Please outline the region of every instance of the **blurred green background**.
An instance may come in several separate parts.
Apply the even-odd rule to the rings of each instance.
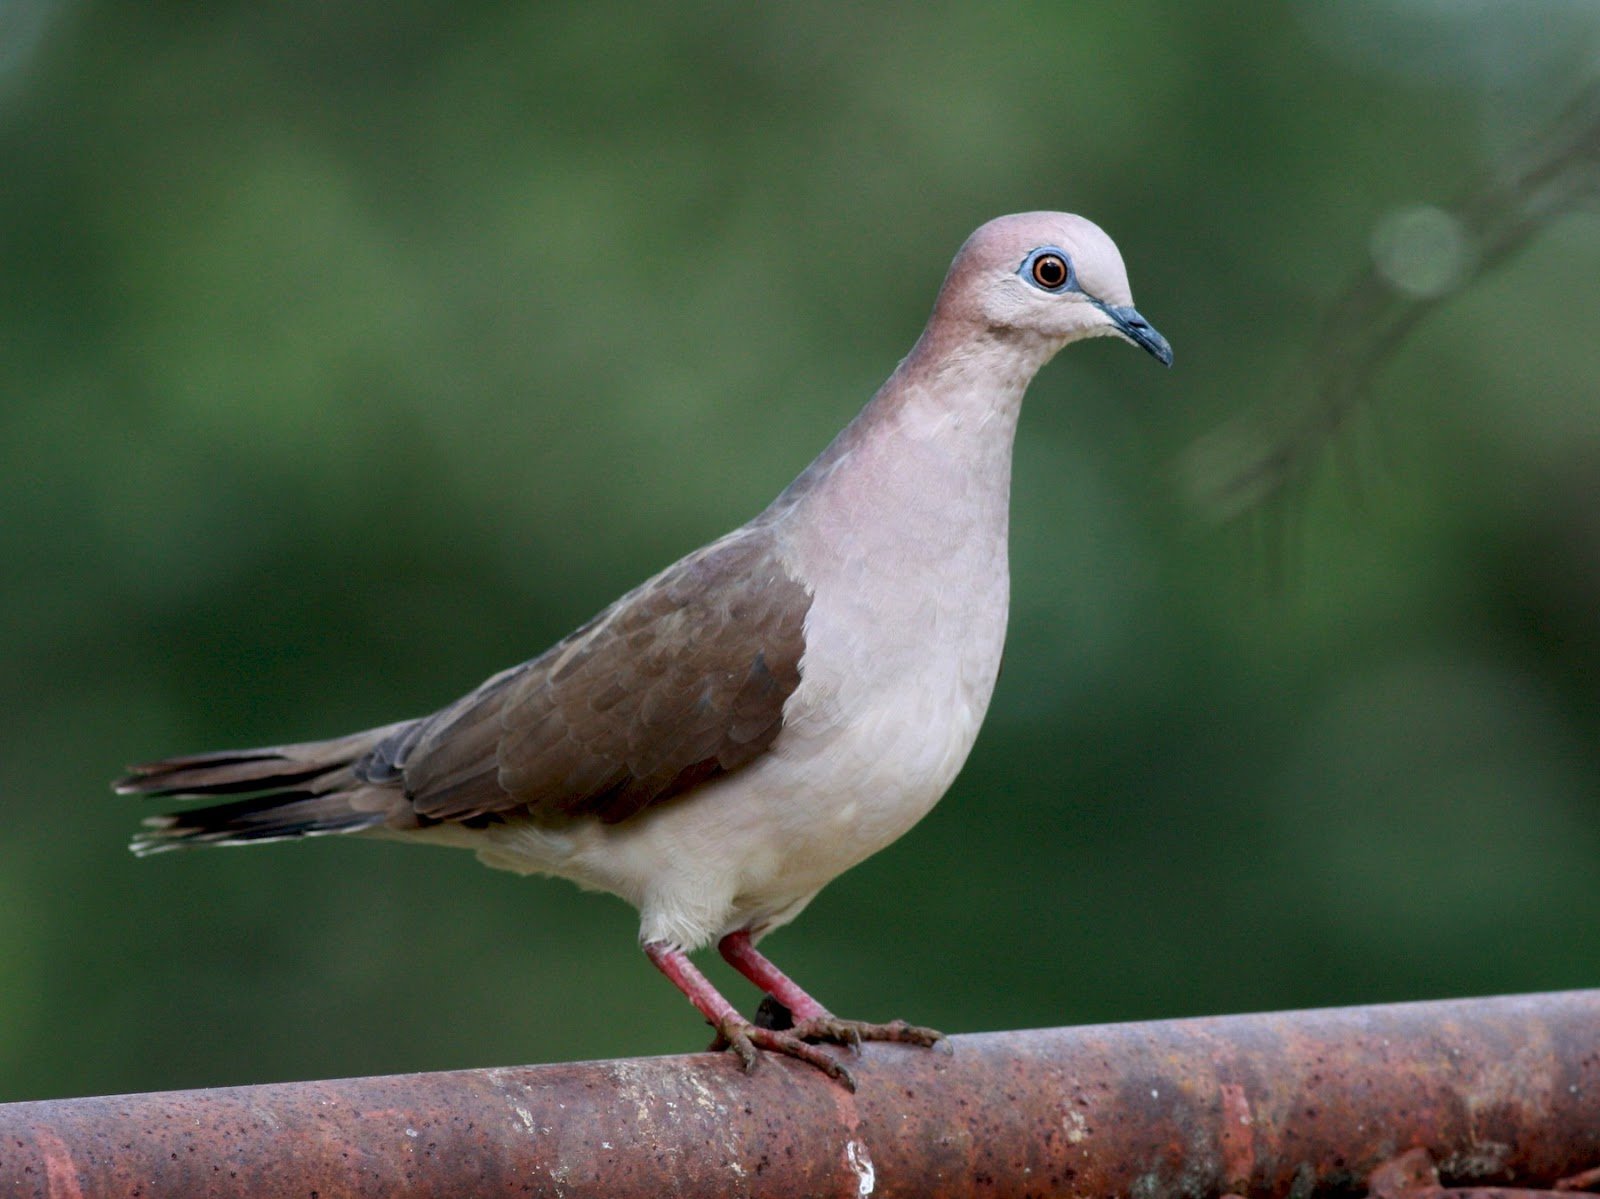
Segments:
[[[1297,402],[1322,315],[1377,253],[1404,261],[1416,205],[1446,203],[1521,145],[1596,73],[1600,23],[1592,4],[1430,2],[944,6],[508,5],[432,0],[177,4],[0,0],[0,908],[0,1099],[696,1050],[707,1030],[635,949],[635,915],[616,900],[485,870],[464,853],[338,839],[135,861],[123,848],[148,806],[106,789],[125,763],[173,752],[307,739],[423,713],[551,642],[630,584],[760,509],[857,409],[916,336],[948,259],[971,228],[1002,211],[1061,206],[1093,217],[1122,245],[1140,308],[1177,349],[1171,374],[1113,341],[1068,350],[1033,386],[1020,434],[1014,496],[1014,604],[1008,660],[983,737],[955,790],[913,834],[840,880],[767,948],[837,1011],[972,1030],[1597,985],[1600,914],[1600,223],[1594,208],[1547,222],[1507,266],[1473,279],[1470,252],[1443,260],[1468,285],[1386,360],[1357,419],[1269,523],[1213,524],[1184,481],[1214,431]],[[747,1011],[755,997],[718,965],[713,975]]]

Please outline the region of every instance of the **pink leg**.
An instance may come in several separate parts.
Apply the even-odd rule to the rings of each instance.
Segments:
[[[936,1030],[910,1025],[901,1020],[879,1023],[837,1018],[813,998],[753,946],[749,929],[742,929],[724,936],[718,944],[719,951],[726,961],[753,983],[770,994],[791,1012],[793,1019],[792,1034],[804,1040],[822,1040],[851,1045],[859,1051],[862,1041],[888,1041],[932,1046],[945,1038]]]
[[[721,956],[741,974],[759,988],[770,994],[789,1010],[796,1023],[829,1017],[831,1013],[813,998],[753,946],[749,930],[740,930],[723,937],[717,946]]]
[[[661,942],[647,942],[642,947],[650,960],[690,1001],[714,1026],[737,1013],[732,1005],[694,965],[683,951]]]
[[[653,964],[672,981],[717,1030],[720,1045],[725,1043],[741,1060],[747,1072],[754,1069],[758,1060],[757,1047],[799,1059],[823,1071],[854,1091],[855,1083],[849,1071],[824,1051],[792,1032],[759,1028],[739,1014],[679,948],[660,942],[646,942],[643,949]]]

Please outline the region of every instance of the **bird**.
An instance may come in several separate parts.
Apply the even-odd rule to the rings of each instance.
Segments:
[[[1083,216],[1031,211],[988,220],[955,254],[921,336],[861,411],[767,508],[740,527],[669,565],[536,657],[499,673],[436,713],[333,739],[173,757],[129,767],[117,792],[209,803],[145,819],[134,853],[345,834],[470,848],[488,866],[561,878],[621,897],[638,909],[643,953],[686,996],[748,1072],[769,1052],[810,1064],[853,1091],[857,1080],[830,1045],[858,1050],[864,1040],[937,1046],[943,1034],[899,1020],[879,1023],[836,1017],[758,950],[761,939],[795,919],[828,882],[907,833],[949,789],[973,746],[999,676],[1009,604],[1008,534],[1013,446],[1023,395],[1036,373],[1069,342],[1112,335],[1171,365],[1171,346],[1134,308],[1122,256],[1109,236]],[[744,1018],[690,959],[714,943],[723,958],[789,1013],[789,1021]]]

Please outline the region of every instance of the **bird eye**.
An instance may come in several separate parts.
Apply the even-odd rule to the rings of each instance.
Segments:
[[[1064,258],[1059,254],[1047,252],[1038,255],[1032,262],[1031,275],[1034,282],[1045,290],[1054,291],[1064,286],[1071,277],[1070,267]]]

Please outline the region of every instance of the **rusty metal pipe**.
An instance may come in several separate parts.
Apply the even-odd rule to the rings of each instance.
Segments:
[[[109,1196],[394,1197],[538,1195],[630,1197],[697,1196],[1127,1196],[1131,1199],[1351,1195],[1365,1192],[1371,1171],[1409,1149],[1425,1148],[1444,1185],[1547,1187],[1600,1164],[1600,990],[1527,996],[958,1036],[949,1055],[899,1046],[869,1046],[855,1070],[861,1088],[854,1096],[805,1065],[773,1058],[747,1077],[726,1054],[595,1062],[0,1105],[0,1196]]]

